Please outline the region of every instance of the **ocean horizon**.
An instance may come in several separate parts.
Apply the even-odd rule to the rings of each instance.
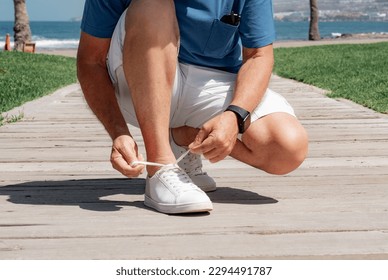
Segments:
[[[30,25],[32,32],[32,41],[36,43],[36,47],[43,50],[58,49],[75,49],[78,47],[80,31],[80,22],[64,21],[31,21]],[[374,33],[379,34],[388,34],[388,22],[354,21],[339,21],[335,22],[320,22],[319,25],[320,34],[322,38],[332,38],[344,34]],[[305,21],[295,22],[291,22],[275,21],[275,25],[277,36],[277,41],[306,40],[308,39],[309,22]],[[11,41],[13,41],[13,21],[0,21],[0,42],[5,42],[5,37],[7,33],[11,34]]]

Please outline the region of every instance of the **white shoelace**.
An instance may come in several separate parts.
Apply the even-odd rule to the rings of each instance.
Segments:
[[[152,162],[144,161],[134,161],[130,164],[133,168],[134,167],[138,165],[144,165],[153,166],[162,167],[171,166],[171,164],[164,164]],[[180,156],[176,161],[177,162],[173,163],[177,165],[184,157],[190,153],[190,150],[188,150]]]
[[[194,189],[198,189],[198,187],[192,183],[192,182],[188,175],[176,164],[171,164],[163,167],[162,166],[161,173],[161,177],[178,193],[189,191]]]
[[[162,164],[153,162],[141,161],[133,161],[130,166],[142,165],[146,165],[162,167],[163,172],[162,176],[169,184],[169,185],[173,187],[177,193],[185,192],[193,189],[197,189],[197,186],[194,185],[188,175],[178,166],[178,162],[180,162],[184,157],[188,155],[190,151],[189,150],[184,153],[177,159],[175,163],[171,164]],[[183,182],[185,187],[186,188],[181,188]],[[170,171],[175,171],[176,172],[167,172]]]

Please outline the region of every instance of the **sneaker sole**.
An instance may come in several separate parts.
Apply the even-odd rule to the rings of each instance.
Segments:
[[[191,213],[208,212],[212,210],[213,210],[213,206],[211,202],[194,203],[190,204],[172,205],[159,203],[153,200],[147,196],[145,196],[144,204],[148,207],[152,208],[160,212],[168,214],[174,214]]]
[[[212,192],[217,190],[216,186],[211,185],[209,186],[198,186],[202,191],[207,192]]]

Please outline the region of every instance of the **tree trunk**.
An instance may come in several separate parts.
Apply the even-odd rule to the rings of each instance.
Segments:
[[[31,31],[30,29],[28,13],[27,14],[26,0],[14,0],[15,21],[14,24],[14,49],[18,51],[23,51],[24,44],[31,41]]]
[[[310,21],[309,36],[309,40],[319,40],[321,39],[320,36],[318,24],[319,16],[319,12],[317,2],[317,0],[310,0]]]

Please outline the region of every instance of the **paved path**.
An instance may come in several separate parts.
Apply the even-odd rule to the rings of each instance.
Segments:
[[[230,159],[214,165],[205,162],[208,172],[216,178],[219,190],[210,194],[215,209],[210,214],[173,216],[157,213],[143,206],[144,179],[126,179],[111,168],[109,163],[110,141],[102,127],[87,109],[77,84],[24,107],[25,120],[0,127],[0,259],[228,259],[232,258],[263,259],[388,259],[388,118],[348,102],[338,101],[325,97],[319,89],[273,76],[271,87],[288,98],[310,135],[310,150],[308,158],[298,170],[286,176],[271,176]],[[136,139],[141,143],[139,132],[135,131]]]

